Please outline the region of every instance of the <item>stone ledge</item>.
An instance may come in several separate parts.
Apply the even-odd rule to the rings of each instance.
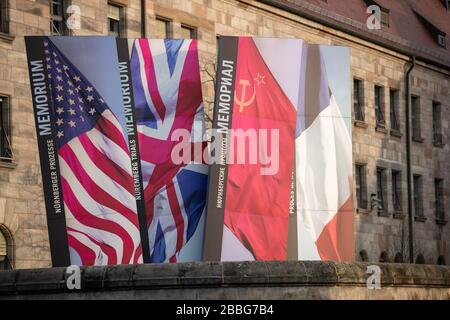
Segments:
[[[422,137],[414,137],[413,135],[412,140],[413,141],[418,143],[422,143],[424,142],[424,138]]]
[[[376,124],[375,129],[375,131],[380,133],[387,134],[388,130],[386,128],[383,124]]]
[[[367,128],[368,126],[368,124],[363,120],[355,120],[354,123],[355,126],[358,127],[363,128]]]
[[[371,263],[345,263],[310,261],[287,261],[281,262],[273,261],[267,262],[257,261],[255,262],[198,262],[171,264],[122,265],[106,267],[81,267],[81,290],[70,291],[66,287],[67,276],[64,268],[32,269],[5,271],[0,271],[0,295],[7,299],[7,296],[19,298],[23,295],[46,296],[57,294],[64,294],[69,296],[73,294],[82,295],[93,291],[100,295],[107,294],[111,291],[128,291],[174,289],[182,290],[195,288],[199,290],[233,288],[269,287],[277,288],[284,287],[299,288],[352,286],[365,289],[368,276],[366,272],[367,267]],[[450,293],[450,266],[395,264],[383,264],[377,263],[381,270],[381,287],[423,288],[442,288]]]
[[[414,219],[416,222],[426,222],[427,218],[423,216],[415,216]]]
[[[390,129],[390,135],[394,137],[401,138],[403,135],[400,130],[396,129]]]
[[[401,211],[394,211],[393,214],[393,218],[396,219],[403,219],[407,216]]]
[[[8,43],[12,43],[14,40],[15,38],[16,37],[9,34],[0,32],[0,40],[2,40]]]
[[[17,162],[13,161],[9,162],[0,160],[0,168],[4,168],[13,169],[17,167]]]

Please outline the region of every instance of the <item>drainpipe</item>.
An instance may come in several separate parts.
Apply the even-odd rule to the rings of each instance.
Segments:
[[[146,0],[141,0],[141,37],[144,38],[146,37]]]
[[[406,145],[407,167],[407,183],[408,217],[408,225],[409,233],[408,231],[409,245],[409,262],[414,264],[414,244],[413,229],[414,221],[412,197],[412,183],[411,160],[411,139],[410,98],[410,74],[415,66],[416,64],[415,56],[411,56],[411,65],[407,71],[405,76],[406,82],[405,98],[406,102]]]

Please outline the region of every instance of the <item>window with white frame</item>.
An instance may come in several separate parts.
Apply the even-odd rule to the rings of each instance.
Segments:
[[[108,31],[109,35],[117,37],[121,37],[123,36],[124,26],[124,20],[123,16],[124,16],[123,12],[124,8],[118,5],[110,3],[108,3],[108,16],[107,14],[108,22]]]

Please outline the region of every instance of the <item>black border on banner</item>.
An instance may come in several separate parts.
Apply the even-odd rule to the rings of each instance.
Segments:
[[[49,38],[41,36],[26,36],[25,40],[27,55],[30,85],[33,103],[34,114],[39,152],[41,170],[46,209],[48,230],[52,264],[53,267],[62,267],[70,265],[70,259],[64,206],[57,152],[57,145],[55,139],[54,115],[49,83],[47,65],[44,50],[44,41]],[[37,78],[38,83],[32,80],[43,75],[44,79]],[[45,101],[40,102],[36,99],[41,99],[41,97],[46,97]],[[36,71],[32,70],[38,68],[35,64],[39,64],[40,68]],[[56,197],[60,198],[58,206]]]
[[[130,149],[130,155],[132,170],[137,170],[137,179],[133,176],[134,190],[140,192],[140,199],[135,194],[139,223],[139,228],[141,241],[143,261],[145,263],[150,263],[150,252],[146,213],[144,192],[142,174],[141,162],[138,139],[137,128],[135,113],[135,109],[132,79],[130,65],[130,57],[128,43],[128,39],[122,38],[116,38],[120,79],[122,94],[122,99],[124,99],[124,91],[129,90],[131,117],[131,123],[132,129],[131,131],[127,129],[128,145]],[[131,145],[134,145],[135,149],[135,156],[132,155],[131,150]],[[122,84],[122,74],[126,74],[127,78]],[[125,66],[122,73],[121,64]],[[123,101],[123,108],[125,108],[125,101]],[[134,38],[133,43],[137,40]]]
[[[212,163],[210,166],[208,178],[207,199],[206,209],[207,215],[204,242],[203,261],[220,261],[223,237],[224,213],[226,202],[226,191],[228,168],[228,164]],[[236,71],[239,37],[231,36],[221,36],[218,40],[218,52],[216,78],[212,130],[217,129],[219,120],[220,85],[222,77],[222,66],[224,60],[233,61],[234,65],[231,82],[230,91],[230,100],[229,117],[227,129],[232,129],[232,120],[234,99]],[[222,208],[217,208],[219,178],[221,169],[224,171],[222,204]],[[229,156],[229,134],[222,134],[222,142],[225,138],[226,144],[226,150],[221,149],[220,152],[226,152],[226,160]],[[215,150],[216,153],[220,150]]]

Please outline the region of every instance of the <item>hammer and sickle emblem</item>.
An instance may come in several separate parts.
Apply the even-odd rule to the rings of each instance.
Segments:
[[[239,84],[242,86],[241,97],[239,100],[235,93],[235,102],[240,106],[239,111],[239,112],[243,112],[243,109],[251,104],[252,104],[255,99],[256,95],[256,93],[255,89],[253,89],[253,93],[250,99],[249,100],[245,100],[246,96],[246,89],[250,84],[251,83],[247,80],[240,79]]]

